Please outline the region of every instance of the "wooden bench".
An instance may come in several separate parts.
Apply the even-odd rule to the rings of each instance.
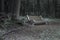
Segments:
[[[42,20],[41,17],[37,16],[29,16],[30,22],[32,22],[33,25],[41,25],[39,24],[43,25],[41,24],[46,24],[46,20],[45,22],[42,17]]]

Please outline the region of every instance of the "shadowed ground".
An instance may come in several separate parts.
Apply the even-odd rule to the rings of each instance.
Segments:
[[[52,24],[48,25],[42,25],[30,26],[24,26],[12,25],[16,27],[15,28],[10,28],[9,31],[11,29],[12,31],[6,33],[1,37],[5,40],[60,40],[60,24]]]

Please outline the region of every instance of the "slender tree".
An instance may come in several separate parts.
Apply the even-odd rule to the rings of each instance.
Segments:
[[[37,15],[40,15],[40,0],[37,0],[37,13],[38,11]]]
[[[20,12],[20,2],[21,4],[20,0],[18,0],[17,7],[17,12],[16,10],[17,16],[18,19]]]

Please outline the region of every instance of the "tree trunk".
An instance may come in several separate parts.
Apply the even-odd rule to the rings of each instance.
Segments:
[[[2,13],[4,10],[4,0],[2,0]]]
[[[38,12],[37,14],[39,17],[40,13],[40,0],[37,0],[37,12]]]
[[[17,17],[18,19],[20,12],[20,2],[21,4],[20,0],[17,1],[19,2],[15,5],[17,5],[17,12],[16,10]]]
[[[20,12],[20,5],[21,1],[20,3],[21,0],[14,0],[14,5],[13,9],[14,13],[13,11],[14,15],[14,19],[18,19]]]

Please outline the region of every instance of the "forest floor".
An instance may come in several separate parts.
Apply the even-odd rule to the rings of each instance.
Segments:
[[[4,29],[3,31],[1,30],[3,32],[0,32],[1,35],[1,33],[6,32],[3,34],[4,35],[0,37],[4,39],[2,40],[60,40],[60,22],[59,24],[57,23],[58,24],[53,24],[45,25],[41,25],[29,26],[22,26],[15,24],[11,26],[8,30],[11,30],[8,32],[7,33]],[[14,27],[13,28],[13,26],[14,26]]]

